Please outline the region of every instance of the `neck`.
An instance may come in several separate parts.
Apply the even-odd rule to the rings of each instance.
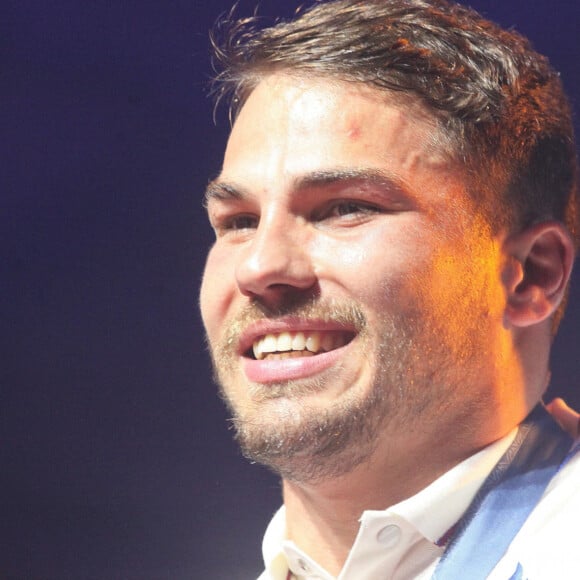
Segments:
[[[426,486],[453,465],[442,464],[429,470],[419,468],[426,459],[414,453],[412,470],[400,464],[390,465],[386,462],[368,462],[347,474],[326,481],[306,482],[283,481],[284,502],[286,509],[287,536],[330,573],[336,576],[340,573],[358,533],[360,517],[365,510],[384,510],[413,495]]]
[[[283,481],[284,504],[286,508],[287,536],[330,573],[337,576],[342,569],[358,533],[360,517],[365,510],[384,510],[417,493],[454,466],[508,432],[515,425],[511,424],[493,434],[489,432],[476,438],[458,437],[456,425],[450,425],[448,430],[431,433],[420,442],[410,443],[412,433],[398,438],[390,437],[380,444],[368,460],[350,472],[330,479],[305,482]]]

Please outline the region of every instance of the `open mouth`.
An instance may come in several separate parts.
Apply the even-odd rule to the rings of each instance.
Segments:
[[[285,331],[280,333],[263,335],[255,340],[252,347],[246,354],[256,360],[306,357],[334,350],[348,344],[354,337],[354,333],[342,331],[325,331],[291,332]]]

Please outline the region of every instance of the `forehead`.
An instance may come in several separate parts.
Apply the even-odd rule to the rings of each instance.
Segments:
[[[249,96],[234,124],[225,153],[223,168],[224,172],[244,173],[249,180],[253,173],[266,170],[296,175],[301,173],[339,166],[347,167],[386,166],[401,172],[410,172],[421,166],[436,171],[444,167],[449,167],[451,158],[444,147],[436,121],[414,101],[404,106],[384,92],[368,88],[361,84],[344,82],[323,78],[308,79],[286,75],[277,74],[264,78]]]
[[[294,184],[316,173],[364,172],[380,174],[401,187],[415,202],[432,212],[452,213],[460,207],[472,214],[474,209],[462,170],[444,146],[436,120],[413,100],[405,106],[384,92],[358,84],[322,78],[305,79],[287,75],[276,74],[263,79],[249,96],[235,122],[227,145],[221,174],[216,182],[229,183],[260,198],[260,202],[291,194]]]

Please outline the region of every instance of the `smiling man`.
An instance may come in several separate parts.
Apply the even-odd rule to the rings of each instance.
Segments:
[[[563,307],[577,242],[576,162],[570,112],[557,75],[520,35],[502,30],[465,8],[437,0],[340,0],[318,4],[291,21],[260,31],[234,22],[217,52],[224,68],[218,79],[220,96],[230,95],[235,119],[219,177],[208,185],[205,204],[217,239],[208,256],[201,293],[201,307],[218,383],[232,413],[239,443],[247,456],[272,468],[282,476],[284,506],[274,517],[264,538],[265,579],[500,578],[569,578],[580,562],[571,531],[580,511],[580,458],[573,441],[556,426],[540,404],[549,379],[549,351]]]

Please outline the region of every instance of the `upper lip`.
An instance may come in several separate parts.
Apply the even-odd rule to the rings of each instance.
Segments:
[[[353,326],[331,321],[316,319],[308,319],[287,317],[274,320],[262,320],[251,324],[241,333],[238,348],[239,354],[242,355],[251,349],[256,340],[269,334],[278,334],[284,332],[312,332],[317,331],[321,332],[338,331],[349,332],[353,334],[357,332]]]

